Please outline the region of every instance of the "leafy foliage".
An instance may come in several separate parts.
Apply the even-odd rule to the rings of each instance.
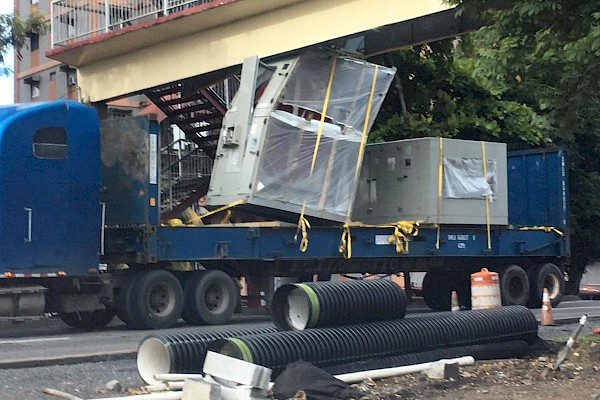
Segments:
[[[596,232],[600,225],[600,156],[600,118],[598,114],[600,107],[600,0],[517,0],[509,3],[510,7],[490,13],[494,22],[473,35],[475,62],[472,75],[485,84],[494,93],[512,96],[528,103],[542,112],[557,132],[553,139],[555,143],[566,147],[570,158],[571,214],[573,263],[572,275],[576,278],[584,265],[591,261],[600,259],[600,243]],[[465,0],[459,3],[464,8],[485,6],[485,1]]]
[[[399,68],[400,84],[395,88],[401,87],[405,93],[405,111],[393,96],[387,100],[383,118],[376,127],[374,140],[387,140],[418,136],[438,136],[500,140],[508,143],[510,148],[524,148],[551,144],[563,146],[569,155],[572,265],[569,271],[576,284],[585,264],[600,259],[600,236],[596,233],[600,225],[600,31],[600,0],[506,0],[502,9],[491,9],[489,0],[448,0],[457,7],[458,13],[475,12],[488,19],[489,25],[458,40],[432,45],[405,50],[394,55],[394,62]]]
[[[12,46],[20,59],[20,50],[26,47],[27,43],[27,37],[32,34],[44,35],[47,32],[49,25],[44,16],[38,13],[32,13],[26,20],[17,15],[11,14],[4,14],[0,15],[0,72],[5,74],[9,72],[4,65],[4,57]]]
[[[371,139],[373,141],[386,141],[404,138],[428,136],[456,137],[465,139],[501,141],[509,143],[514,147],[523,147],[529,145],[541,145],[551,141],[552,128],[546,119],[525,103],[518,102],[508,96],[496,94],[472,76],[474,60],[465,57],[456,58],[462,54],[458,49],[463,44],[454,40],[447,40],[400,51],[390,56],[390,60],[377,60],[394,64],[399,68],[395,87],[391,90]],[[404,109],[402,113],[397,112]]]

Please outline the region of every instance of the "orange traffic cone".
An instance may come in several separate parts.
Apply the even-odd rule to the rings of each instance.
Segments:
[[[542,303],[541,314],[541,326],[550,326],[554,325],[554,320],[552,314],[552,308],[551,303],[549,299],[548,289],[544,288]]]
[[[451,300],[451,309],[452,313],[455,313],[460,311],[460,309],[458,301],[457,293],[456,291],[452,291]]]

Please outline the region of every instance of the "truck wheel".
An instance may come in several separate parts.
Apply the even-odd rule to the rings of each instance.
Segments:
[[[229,321],[236,307],[239,292],[234,282],[225,272],[218,270],[210,270],[196,275],[187,282],[185,286],[185,306],[181,317],[188,323],[194,325],[208,324],[209,325],[216,325],[223,324]]]
[[[423,280],[423,284],[422,292],[425,303],[432,309],[438,311],[449,311],[451,307],[451,291],[442,278],[441,274],[434,274],[430,272],[427,272]]]
[[[506,306],[511,305],[526,305],[529,299],[530,289],[530,285],[528,276],[524,269],[517,265],[509,265],[498,270],[500,278],[500,289],[502,304]]]
[[[438,311],[450,311],[451,307],[451,301],[452,291],[457,291],[458,298],[461,305],[467,308],[471,308],[470,280],[469,275],[451,271],[442,271],[441,273],[433,274],[430,272],[426,273],[422,285],[422,293],[425,303],[432,309]]]
[[[156,270],[135,275],[129,283],[130,287],[125,296],[125,307],[128,327],[135,329],[158,329],[167,328],[173,326],[180,317],[183,306],[183,290],[177,278],[170,272],[163,270]]]
[[[230,277],[234,283],[234,287],[235,285],[237,295],[236,296],[236,304],[234,309],[234,313],[239,314],[243,312],[243,307],[241,293],[241,285],[239,279],[234,277]]]
[[[133,287],[133,283],[137,275],[132,274],[123,278],[123,282],[116,297],[117,315],[119,319],[120,319],[128,325],[132,324],[131,323],[131,291]]]
[[[536,269],[533,275],[533,280],[531,287],[533,292],[530,301],[529,305],[533,307],[539,307],[541,306],[544,288],[548,289],[549,298],[553,307],[557,306],[561,302],[565,288],[565,284],[562,272],[555,264],[547,263]]]
[[[92,330],[102,328],[112,321],[117,311],[113,309],[103,309],[100,310],[77,312],[59,313],[59,316],[64,323],[76,329],[83,330]]]

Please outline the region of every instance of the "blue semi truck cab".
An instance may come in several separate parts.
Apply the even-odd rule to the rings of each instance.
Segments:
[[[0,106],[0,320],[26,319],[55,312],[69,325],[84,329],[101,328],[117,315],[131,328],[161,328],[171,326],[181,317],[190,324],[222,324],[229,320],[239,302],[238,278],[244,276],[271,286],[274,277],[301,277],[342,273],[395,274],[426,270],[422,293],[429,307],[440,310],[450,308],[450,291],[457,290],[464,306],[470,305],[469,275],[485,267],[500,273],[502,303],[539,306],[544,288],[548,288],[554,305],[559,303],[564,291],[564,274],[569,262],[568,189],[565,153],[558,148],[515,152],[508,155],[508,187],[509,224],[501,226],[459,225],[404,225],[400,223],[370,226],[356,222],[319,224],[308,231],[309,247],[300,250],[297,224],[260,220],[238,224],[186,225],[165,218],[161,208],[160,127],[152,118],[140,117],[100,122],[94,108],[71,101]]]

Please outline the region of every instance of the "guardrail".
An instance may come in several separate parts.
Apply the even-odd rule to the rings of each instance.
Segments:
[[[51,25],[52,47],[69,44],[115,30],[178,12],[199,5],[220,2],[216,0],[52,0],[51,9]]]

